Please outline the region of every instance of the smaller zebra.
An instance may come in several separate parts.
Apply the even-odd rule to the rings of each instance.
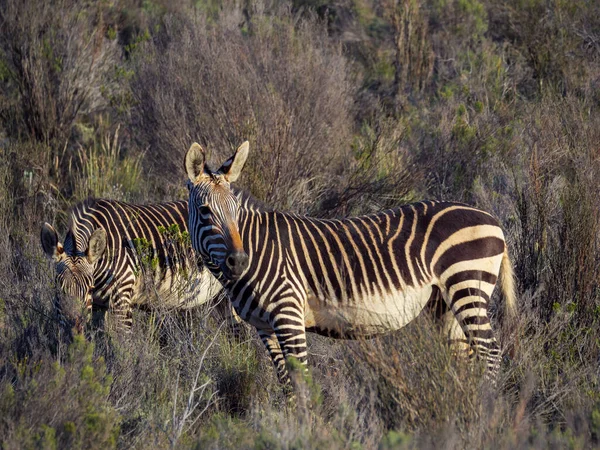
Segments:
[[[141,205],[136,205],[112,200],[91,198],[75,205],[70,212],[68,229],[63,243],[59,242],[57,231],[46,222],[41,230],[41,244],[45,254],[54,261],[57,285],[63,293],[72,297],[90,313],[92,309],[110,309],[116,316],[120,326],[129,331],[132,324],[132,306],[148,305],[150,289],[163,301],[163,305],[177,309],[186,309],[201,305],[216,297],[222,290],[221,286],[199,260],[194,260],[187,232],[188,208],[186,201]],[[74,319],[66,316],[61,305],[60,296],[56,296],[54,305],[56,314],[62,324],[74,323],[80,328],[82,324],[79,317]]]

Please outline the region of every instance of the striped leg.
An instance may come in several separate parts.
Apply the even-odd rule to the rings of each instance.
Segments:
[[[88,291],[86,295],[85,306],[85,317],[77,317],[75,321],[75,327],[78,333],[84,333],[85,322],[93,321],[93,301],[92,294],[93,286]]]
[[[471,280],[470,285],[465,286],[465,282],[459,283],[449,288],[451,300],[451,310],[466,336],[473,351],[473,356],[486,361],[487,375],[488,379],[494,380],[499,370],[501,358],[500,348],[494,336],[487,311],[491,292],[485,292],[494,288],[486,289],[487,284],[476,280]]]
[[[272,323],[277,339],[285,357],[286,363],[286,375],[291,388],[294,390],[288,394],[288,399],[292,405],[299,407],[304,410],[306,407],[306,396],[300,393],[305,392],[304,375],[307,370],[307,351],[305,325],[300,313],[297,308],[299,302],[286,300],[288,301],[279,302],[279,307],[275,307],[281,311],[275,318]],[[300,365],[300,368],[295,364],[291,366],[287,365],[292,363],[291,357],[295,358]],[[294,371],[295,376],[290,378],[287,367],[291,367]],[[298,398],[297,394],[301,394]]]
[[[236,312],[228,298],[224,297],[220,297],[214,307],[214,310],[217,314],[219,322],[223,322],[227,325],[225,327],[233,337],[238,341],[242,340],[244,335],[244,323],[243,321]]]
[[[62,303],[60,298],[60,294],[56,294],[54,297],[53,302],[54,315],[59,324],[60,328],[64,329],[65,331],[70,332],[74,325],[78,332],[80,332],[78,325],[71,320],[65,315],[62,307]]]
[[[300,320],[292,320],[291,316],[287,314],[281,314],[274,319],[272,324],[273,330],[266,330],[262,329],[258,330],[261,339],[265,345],[276,368],[279,381],[286,385],[291,386],[291,380],[286,365],[286,359],[290,357],[296,358],[305,369],[307,365],[307,356],[306,337],[304,323]]]
[[[440,319],[442,326],[443,335],[447,338],[451,353],[456,356],[472,356],[473,351],[460,325],[452,311],[447,311]]]
[[[281,383],[287,386],[292,385],[286,368],[285,359],[277,337],[273,330],[269,330],[259,329],[258,331],[259,335],[265,346],[276,368],[278,378]]]
[[[303,324],[301,325],[296,325],[292,328],[286,326],[276,327],[275,332],[280,345],[286,358],[293,357],[297,359],[303,366],[307,367],[307,352],[305,328]]]
[[[289,295],[289,291],[286,296],[278,300],[272,302],[273,308],[271,315],[271,325],[277,337],[280,346],[286,359],[290,357],[296,358],[303,366],[307,365],[306,328],[305,327],[304,316],[301,309],[302,301],[294,296]]]
[[[112,307],[115,317],[117,321],[117,327],[122,330],[126,332],[130,332],[131,330],[133,321],[132,316],[131,298],[133,294],[132,289],[128,289],[120,293]]]
[[[439,288],[434,286],[430,300],[427,305],[428,309],[441,326],[442,335],[446,338],[451,353],[455,356],[466,356],[471,355],[472,351],[468,341],[463,331],[454,314],[447,305],[451,302],[445,300]]]

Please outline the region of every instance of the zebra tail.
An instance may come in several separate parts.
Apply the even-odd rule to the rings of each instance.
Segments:
[[[501,288],[504,299],[504,306],[505,318],[511,321],[517,317],[517,296],[515,284],[515,277],[512,263],[509,257],[507,248],[505,248],[500,269],[500,278]]]

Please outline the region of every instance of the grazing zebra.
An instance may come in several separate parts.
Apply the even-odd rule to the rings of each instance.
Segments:
[[[71,210],[68,230],[63,244],[59,242],[57,232],[50,224],[45,223],[41,231],[41,242],[43,250],[55,262],[56,280],[63,293],[72,296],[89,310],[94,306],[103,309],[110,307],[116,315],[119,324],[129,330],[132,324],[131,306],[146,304],[149,295],[143,295],[145,290],[152,289],[161,299],[166,307],[189,308],[202,304],[214,298],[223,288],[204,267],[198,268],[190,254],[191,250],[187,233],[188,207],[186,201],[144,205],[136,205],[105,199],[89,199],[75,205]],[[56,314],[64,325],[67,320],[57,296],[55,303]]]
[[[256,327],[276,367],[280,382],[289,383],[284,358],[292,356],[307,364],[306,331],[342,338],[373,335],[400,329],[416,318],[429,302],[441,296],[447,308],[450,320],[447,327],[456,338],[458,332],[472,349],[472,354],[486,362],[489,377],[493,379],[499,368],[501,352],[493,333],[488,315],[489,300],[500,275],[507,314],[515,315],[516,301],[512,268],[501,228],[492,215],[463,204],[446,202],[421,202],[365,216],[341,220],[325,220],[265,209],[257,206],[243,194],[231,192],[230,184],[238,178],[247,157],[249,145],[246,141],[217,171],[206,167],[204,150],[195,142],[186,154],[185,165],[189,179],[189,227],[193,249],[203,258],[207,266],[222,283],[239,316]]]

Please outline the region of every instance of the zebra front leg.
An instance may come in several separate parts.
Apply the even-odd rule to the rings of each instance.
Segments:
[[[133,321],[132,316],[131,298],[133,293],[132,290],[128,290],[119,293],[112,306],[117,325],[117,328],[127,332],[131,331]]]
[[[290,404],[296,406],[301,410],[306,411],[307,409],[309,395],[306,388],[307,358],[307,348],[305,327],[302,315],[286,302],[288,306],[282,307],[280,313],[274,319],[272,325],[286,361],[286,371],[290,385],[293,389],[293,393],[290,397]],[[292,370],[292,378],[288,373]]]
[[[276,335],[273,330],[258,329],[258,333],[268,352],[275,366],[279,382],[286,386],[291,387],[291,381],[287,370],[284,356]]]

